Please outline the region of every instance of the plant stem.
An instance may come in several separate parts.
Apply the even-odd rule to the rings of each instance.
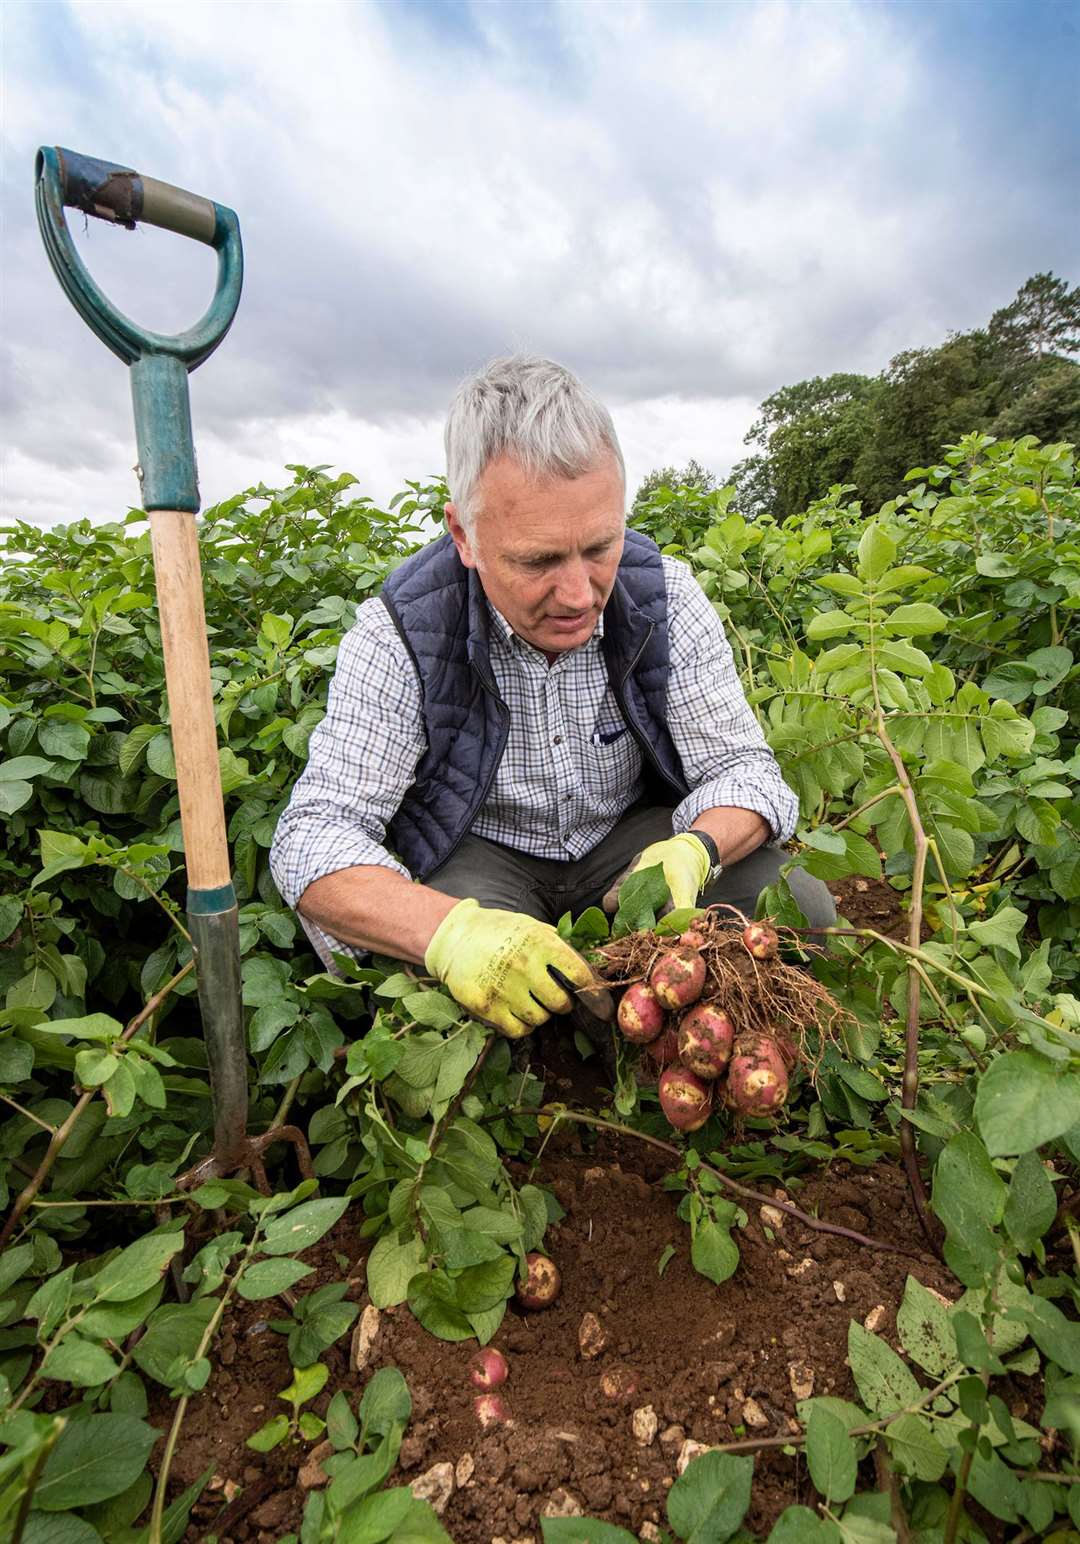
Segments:
[[[742,1185],[714,1166],[701,1162],[698,1167],[714,1176],[722,1186],[741,1198],[758,1204],[771,1206],[812,1230],[846,1238],[866,1247],[913,1257],[913,1251],[812,1217],[790,1203],[783,1202]],[[515,1114],[546,1115],[554,1122],[564,1119],[602,1129],[640,1141],[683,1161],[686,1154],[677,1146],[606,1118],[549,1105],[539,1110],[525,1107],[502,1111],[500,1115]]]
[[[916,950],[920,948],[926,862],[929,844],[907,769],[886,728],[884,714],[878,701],[875,732],[893,765],[913,836],[915,845],[908,927],[909,947]],[[906,996],[905,1053],[901,1105],[905,1111],[915,1110],[919,1081],[918,1059],[920,1012],[920,982],[918,973],[909,965]],[[926,1192],[918,1163],[914,1125],[909,1121],[902,1121],[900,1131],[901,1154],[914,1206],[927,1241],[936,1255],[940,1255],[940,1244],[930,1216]],[[876,671],[874,677],[875,699],[877,699]]]
[[[185,1392],[180,1398],[169,1431],[156,1483],[147,1544],[162,1544],[162,1525],[168,1478],[191,1395]],[[196,1361],[205,1356],[220,1323],[237,1283],[259,1242],[261,1231],[261,1219],[218,1304],[217,1308],[205,1328],[192,1360]]]
[[[53,1428],[45,1439],[35,1458],[14,1522],[11,1536],[11,1544],[21,1544],[31,1508],[32,1500],[46,1462],[67,1422],[65,1417],[59,1416],[54,1418]]]
[[[0,1251],[6,1246],[17,1223],[37,1195],[60,1155],[85,1108],[101,1090],[96,1087],[84,1091],[63,1123],[54,1130],[46,1151],[32,1179],[18,1197],[0,1235]],[[175,986],[195,967],[193,959],[179,970],[127,1025],[119,1038],[122,1042],[130,1041],[139,1030],[156,1011]]]
[[[921,1391],[919,1398],[908,1406],[894,1410],[872,1422],[851,1428],[848,1435],[853,1436],[879,1435],[894,1421],[903,1415],[917,1414],[965,1374],[966,1369],[959,1367],[928,1390]],[[803,1445],[806,1441],[806,1431],[780,1436],[742,1439],[712,1447],[712,1451],[724,1453],[755,1452],[761,1450]]]

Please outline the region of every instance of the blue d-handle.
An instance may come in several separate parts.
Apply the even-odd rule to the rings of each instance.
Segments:
[[[37,217],[50,262],[69,299],[95,333],[130,368],[143,508],[198,512],[199,501],[186,376],[212,353],[229,330],[239,302],[243,275],[243,255],[237,216],[231,209],[117,165],[55,147],[42,147],[37,154],[35,173]],[[213,247],[218,255],[217,286],[205,316],[188,330],[172,337],[139,327],[110,302],[92,278],[77,251],[66,222],[65,206],[132,229],[140,222],[175,231]]]

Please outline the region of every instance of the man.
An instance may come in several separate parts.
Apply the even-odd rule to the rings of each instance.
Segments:
[[[609,412],[567,370],[547,360],[519,356],[495,361],[458,389],[447,420],[448,533],[397,568],[378,597],[364,602],[341,646],[325,719],[312,734],[309,762],[278,825],[270,861],[278,889],[299,912],[325,959],[331,949],[372,950],[425,966],[466,1009],[515,1037],[573,1006],[567,989],[592,985],[591,971],[551,926],[562,912],[615,901],[618,881],[634,868],[662,863],[675,906],[724,900],[752,914],[758,893],[777,876],[798,810],[742,692],[722,626],[689,569],[626,527],[623,460]],[[792,886],[812,926],[828,926],[836,912],[823,884],[798,872]]]

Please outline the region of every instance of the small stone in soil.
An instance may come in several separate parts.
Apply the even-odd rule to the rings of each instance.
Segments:
[[[682,1475],[690,1463],[702,1454],[711,1450],[707,1445],[693,1439],[687,1438],[683,1443],[676,1463],[677,1473]]]
[[[455,1485],[460,1490],[470,1482],[475,1471],[475,1460],[471,1453],[465,1452],[459,1459],[455,1468]]]
[[[374,1342],[379,1332],[381,1319],[380,1310],[369,1303],[363,1311],[351,1341],[351,1359],[355,1370],[362,1371],[367,1365]]]
[[[308,1453],[297,1475],[297,1482],[301,1489],[307,1490],[327,1485],[329,1477],[323,1468],[323,1463],[334,1451],[332,1442],[327,1440],[320,1443]]]
[[[877,1331],[886,1317],[887,1311],[885,1305],[880,1303],[871,1309],[864,1320],[864,1328],[872,1333]]]
[[[652,1405],[647,1405],[634,1411],[632,1418],[632,1430],[635,1441],[642,1446],[648,1446],[654,1441],[658,1428],[658,1420]]]
[[[565,1488],[561,1487],[555,1490],[541,1509],[541,1516],[554,1518],[569,1517],[578,1517],[583,1515],[581,1504],[573,1494]]]
[[[761,1429],[769,1425],[769,1419],[764,1412],[760,1404],[755,1399],[747,1399],[742,1406],[742,1417],[746,1425],[757,1429]]]
[[[796,1400],[804,1400],[812,1397],[814,1386],[814,1371],[806,1362],[796,1362],[789,1365],[789,1380],[791,1388]]]
[[[455,1475],[454,1466],[448,1462],[440,1462],[435,1464],[416,1479],[410,1482],[410,1487],[416,1499],[428,1501],[438,1516],[443,1514],[453,1494],[455,1486]]]
[[[840,1280],[836,1280],[832,1284],[835,1295],[838,1301],[842,1303],[846,1300],[846,1287],[844,1282]]]

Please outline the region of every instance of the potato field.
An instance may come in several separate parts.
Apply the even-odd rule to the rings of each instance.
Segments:
[[[414,483],[382,511],[345,475],[292,465],[290,487],[247,489],[201,517],[202,562],[227,821],[240,913],[251,1132],[269,1133],[263,1168],[206,1177],[214,1119],[185,904],[184,858],[148,529],[140,510],[115,523],[5,527],[0,619],[0,1538],[32,1544],[177,1544],[196,1540],[363,1544],[724,1544],[1015,1544],[1080,1541],[1080,500],[1072,446],[972,434],[908,475],[905,493],[871,515],[840,485],[797,516],[743,519],[729,490],[653,486],[633,522],[690,565],[724,620],[747,693],[802,809],[790,860],[830,884],[841,916],[821,948],[782,880],[756,927],[721,910],[670,912],[660,869],[634,878],[613,921],[594,909],[559,924],[619,999],[619,1020],[599,1045],[559,1018],[513,1048],[413,969],[379,956],[326,972],[271,880],[267,854],[357,604],[432,533],[446,490]]]

